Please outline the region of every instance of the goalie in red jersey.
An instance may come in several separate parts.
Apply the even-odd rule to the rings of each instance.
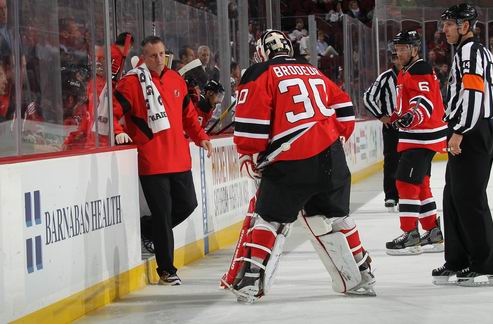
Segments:
[[[348,139],[353,132],[355,120],[353,106],[350,97],[312,65],[293,58],[292,44],[282,32],[268,29],[258,41],[256,56],[258,63],[251,66],[244,74],[238,88],[234,138],[243,166],[249,166],[251,171],[261,170],[260,180],[256,201],[252,200],[248,216],[245,220],[231,266],[222,279],[222,285],[237,295],[238,301],[253,302],[267,293],[272,283],[291,223],[299,218],[307,231],[316,250],[331,276],[333,289],[339,293],[375,295],[373,288],[375,280],[370,270],[370,258],[361,245],[357,228],[349,213],[349,203],[351,178],[340,138]],[[252,157],[258,153],[257,161]]]

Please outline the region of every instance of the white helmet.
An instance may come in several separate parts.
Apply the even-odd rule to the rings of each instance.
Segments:
[[[260,38],[257,42],[256,47],[256,52],[254,56],[256,62],[264,62],[273,57],[275,53],[282,52],[287,52],[290,57],[294,56],[293,48],[292,44],[288,37],[287,38],[283,32],[277,30],[267,29]]]

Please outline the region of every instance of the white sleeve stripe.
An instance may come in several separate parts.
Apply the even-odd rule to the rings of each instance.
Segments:
[[[266,125],[270,125],[271,121],[269,120],[258,119],[248,118],[235,117],[234,121],[236,122],[245,123],[255,124]]]
[[[335,104],[329,107],[329,108],[336,109],[345,107],[349,107],[353,106],[353,104],[350,100],[350,102],[341,103],[337,104]]]
[[[239,132],[235,131],[234,134],[234,136],[241,137],[251,138],[258,139],[269,139],[269,134],[261,134],[253,133]]]
[[[429,105],[431,105],[432,108],[433,106],[433,104],[430,100],[424,96],[416,96],[412,98],[409,101],[409,102],[416,101],[420,98],[425,100]]]
[[[355,116],[349,116],[347,117],[337,117],[336,120],[341,121],[350,121],[355,120]]]

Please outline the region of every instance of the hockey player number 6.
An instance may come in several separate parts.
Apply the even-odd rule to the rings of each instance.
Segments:
[[[296,86],[299,88],[300,94],[293,96],[294,103],[303,103],[305,111],[296,114],[291,111],[286,113],[287,120],[292,123],[305,119],[311,118],[316,114],[310,99],[307,87],[302,79],[298,78],[294,78],[292,79],[286,79],[281,81],[278,86],[281,93],[286,93],[289,87]],[[327,100],[326,87],[325,82],[321,79],[317,78],[315,79],[308,79],[309,84],[314,96],[315,102],[321,113],[325,116],[331,116],[335,112],[332,108],[327,108],[324,104],[317,86],[322,85],[325,97]]]

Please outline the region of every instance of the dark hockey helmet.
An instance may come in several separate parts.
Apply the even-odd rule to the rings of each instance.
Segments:
[[[257,42],[256,47],[255,60],[258,62],[264,62],[273,57],[278,53],[286,53],[292,57],[294,53],[292,44],[288,37],[282,32],[278,30],[267,29],[262,35]]]
[[[204,91],[211,91],[215,93],[224,93],[225,91],[224,87],[217,81],[213,80],[209,80],[205,85],[204,87]]]
[[[414,47],[418,47],[418,49],[421,45],[421,38],[418,32],[416,31],[404,31],[406,30],[399,32],[398,34],[394,36],[393,41],[394,46],[397,44],[405,44],[410,45]]]
[[[461,4],[452,6],[443,12],[441,16],[441,20],[454,20],[458,25],[462,25],[466,21],[470,22],[471,29],[473,29],[478,20],[478,13],[475,7],[471,5],[466,3]]]

